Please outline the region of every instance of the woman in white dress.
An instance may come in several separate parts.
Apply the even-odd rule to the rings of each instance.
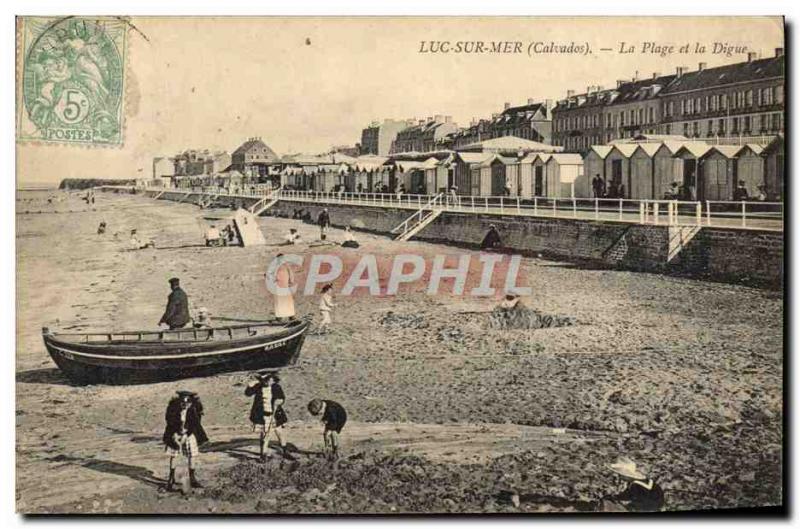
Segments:
[[[279,261],[274,273],[274,284],[284,292],[279,292],[274,295],[274,314],[277,319],[287,318],[290,319],[295,317],[295,306],[292,293],[288,290],[294,286],[295,282],[294,275],[288,263],[283,262],[283,254],[278,254],[277,258]]]

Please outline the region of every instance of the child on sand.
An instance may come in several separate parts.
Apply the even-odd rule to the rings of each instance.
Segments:
[[[622,457],[617,461],[607,467],[622,478],[627,484],[626,488],[620,493],[604,498],[603,510],[614,511],[651,512],[660,511],[664,505],[664,492],[654,479],[647,477],[632,460],[626,457]]]
[[[320,303],[319,307],[322,319],[319,329],[321,331],[326,330],[332,323],[331,316],[332,308],[336,306],[333,302],[332,289],[332,284],[327,284],[322,289]]]
[[[165,490],[171,492],[175,483],[175,457],[181,455],[187,458],[190,482],[191,487],[198,488],[203,487],[196,478],[195,467],[199,453],[199,447],[209,439],[201,423],[203,409],[202,405],[196,393],[189,391],[178,391],[176,396],[169,401],[165,415],[166,425],[163,437],[166,453],[169,457],[169,476]]]
[[[331,400],[318,399],[314,399],[308,403],[308,409],[311,414],[315,416],[321,416],[321,420],[324,424],[323,437],[325,449],[324,454],[329,461],[334,461],[338,459],[339,435],[345,424],[347,419],[347,415],[345,410],[341,404]]]

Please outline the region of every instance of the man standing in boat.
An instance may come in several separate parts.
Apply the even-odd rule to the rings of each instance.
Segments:
[[[178,391],[176,396],[169,401],[165,415],[166,425],[163,437],[163,441],[166,447],[165,451],[169,457],[169,474],[166,491],[170,492],[174,490],[175,478],[175,457],[182,455],[187,458],[191,488],[202,488],[201,483],[197,480],[194,467],[199,455],[199,446],[207,442],[208,437],[201,423],[203,412],[203,407],[196,393],[188,391]]]
[[[188,303],[188,299],[186,294],[180,287],[180,282],[178,278],[171,278],[169,281],[171,292],[168,297],[166,309],[158,324],[159,325],[164,324],[168,325],[170,329],[176,329],[185,327],[191,320]]]
[[[279,383],[280,379],[277,373],[272,371],[266,371],[253,374],[250,381],[245,389],[245,395],[254,397],[250,413],[250,419],[254,429],[259,429],[259,459],[265,462],[268,445],[270,431],[274,431],[279,443],[283,457],[293,459],[287,450],[285,440],[282,434],[284,425],[289,421],[283,407],[285,400],[285,395]]]

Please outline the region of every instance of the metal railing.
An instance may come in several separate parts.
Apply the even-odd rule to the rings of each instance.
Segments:
[[[784,204],[780,202],[746,201],[697,201],[606,198],[575,198],[501,196],[443,195],[384,193],[358,193],[264,189],[251,193],[249,189],[236,193],[220,192],[215,194],[252,198],[262,198],[274,193],[281,199],[302,202],[384,207],[423,210],[435,199],[435,208],[445,211],[576,219],[627,222],[641,224],[691,226],[730,227],[776,231],[783,231]],[[168,189],[167,191],[189,192],[187,189]],[[151,191],[163,191],[165,188],[152,188]]]
[[[436,209],[440,209],[442,195],[441,193],[436,195],[419,208],[414,214],[407,218],[390,232],[394,234],[400,233],[401,238],[414,226],[409,227],[409,222],[416,221],[415,225],[425,221],[425,214]]]

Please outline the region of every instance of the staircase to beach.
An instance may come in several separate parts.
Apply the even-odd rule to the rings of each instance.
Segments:
[[[442,213],[441,204],[444,195],[440,192],[425,204],[421,206],[418,210],[393,229],[391,233],[396,235],[394,240],[401,241],[408,241],[414,236],[431,223]]]
[[[282,188],[282,186],[272,191],[270,194],[269,194],[258,201],[249,208],[248,209],[256,216],[260,216],[263,212],[267,210],[273,206],[279,201]]]

